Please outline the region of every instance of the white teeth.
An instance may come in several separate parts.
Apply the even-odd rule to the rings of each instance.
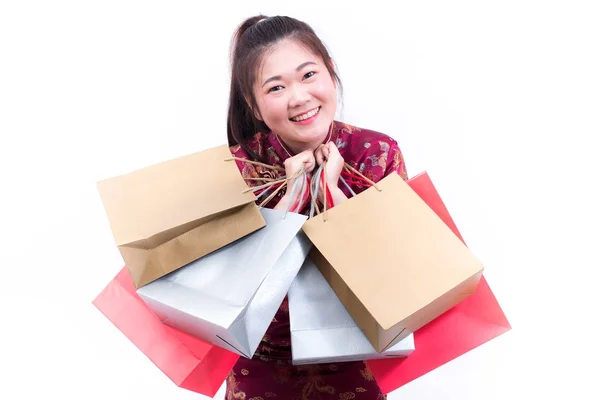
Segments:
[[[298,122],[309,118],[317,114],[319,110],[319,108],[317,108],[307,113],[297,117],[292,118],[292,120]]]

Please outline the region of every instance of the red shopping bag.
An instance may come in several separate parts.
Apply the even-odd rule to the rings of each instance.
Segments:
[[[409,357],[402,359],[384,359],[367,361],[367,364],[383,393],[389,393],[425,374],[510,330],[510,325],[484,277],[482,277],[475,293],[454,307],[414,333],[415,350]],[[411,187],[453,231],[464,243],[464,241],[429,176],[425,171],[407,181]]]
[[[137,347],[166,375],[179,387],[211,397],[215,396],[239,357],[238,355],[208,343],[163,324],[138,296],[132,279],[127,268],[123,268],[117,275],[94,300],[93,304]]]

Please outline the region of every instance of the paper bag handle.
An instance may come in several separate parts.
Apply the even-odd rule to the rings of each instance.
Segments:
[[[267,204],[287,185],[290,180],[296,180],[292,186],[292,192],[290,196],[290,200],[285,210],[285,215],[292,208],[291,200],[297,191],[297,187],[299,180],[295,179],[301,176],[305,176],[305,171],[303,166],[300,170],[290,177],[277,180],[273,180],[265,184],[249,188],[243,191],[245,193],[252,190],[253,192],[260,191],[257,197],[258,199],[268,192],[271,188],[276,187],[274,191],[259,204],[259,207],[263,207]],[[305,183],[306,179],[302,179],[302,194],[304,197],[305,189]],[[294,204],[295,209],[298,205]]]
[[[310,183],[310,196],[311,200],[310,217],[311,219],[314,215],[315,210],[317,211],[317,215],[321,213],[317,200],[318,196],[319,184],[318,185],[319,180],[318,180],[323,168],[323,163],[317,170]]]
[[[257,194],[257,199],[259,199],[275,186],[276,190],[274,191],[259,204],[259,207],[263,207],[271,201],[287,184],[291,180],[295,180],[290,197],[289,201],[285,209],[284,218],[291,209],[295,210],[300,207],[301,201],[307,195],[305,167],[303,166],[302,168],[290,177],[280,179],[266,178],[243,178],[246,180],[261,181],[268,182],[264,184],[250,187],[242,191],[243,194],[251,191]],[[247,163],[261,166],[268,169],[279,171],[286,171],[282,167],[269,165],[264,163],[234,156],[231,157],[224,160],[229,161],[235,160]],[[301,190],[301,197],[299,201],[292,205],[291,201],[295,196],[298,186],[299,180],[295,179],[302,175],[303,176]]]
[[[315,174],[311,183],[310,191],[311,197],[311,203],[310,218],[313,218],[316,210],[317,215],[321,214],[318,204],[318,200],[319,182],[321,182],[326,193],[324,204],[323,218],[326,223],[327,217],[328,197],[329,191],[327,183],[326,170],[326,166],[327,160],[325,159]],[[355,184],[361,186],[373,186],[377,191],[381,192],[383,190],[378,187],[376,183],[354,168],[349,164],[345,162],[343,171],[339,178],[349,191],[353,197],[357,194],[352,190],[350,186],[343,177],[344,176],[359,180],[359,182],[352,182]]]
[[[323,205],[324,205],[323,214],[324,221],[327,221],[327,213],[328,205],[330,202],[332,203],[331,195],[327,184],[326,173],[326,168],[327,160],[325,159],[321,165],[320,165],[312,179],[311,184],[311,202],[310,219],[314,216],[315,209],[317,211],[317,215],[321,214],[318,204],[319,183],[323,183],[323,189],[325,193]]]
[[[247,159],[243,158],[237,157],[232,156],[232,157],[226,159],[223,161],[230,161],[235,160],[244,162],[255,165],[258,165],[268,169],[276,170],[281,171],[285,171],[285,169],[281,167],[267,164],[260,162]],[[258,178],[261,179],[263,178]]]
[[[330,196],[327,181],[327,173],[326,169],[327,159],[325,159],[319,167],[316,173],[310,181],[308,189],[306,187],[306,179],[302,179],[301,195],[301,199],[309,192],[311,205],[310,214],[310,218],[314,217],[315,210],[318,216],[321,212],[318,202],[319,181],[323,184],[325,195],[323,214],[324,221],[327,221],[327,212]],[[270,178],[244,178],[245,180],[262,181],[267,183],[257,186],[250,187],[242,192],[245,193],[252,191],[256,194],[258,191],[257,198],[261,197],[274,187],[277,189],[272,193],[259,204],[259,207],[263,207],[267,204],[286,186],[289,181],[297,178],[301,175],[306,176],[304,167],[289,178],[276,179]],[[342,176],[360,180],[358,182],[354,181],[353,183],[360,186],[373,186],[377,191],[381,191],[377,184],[346,162],[344,162],[344,168],[339,178],[349,191],[353,197],[357,195]],[[285,171],[283,167],[274,166],[260,162],[233,156],[224,160],[229,161],[235,160],[261,166],[268,169],[279,171]],[[301,200],[292,206],[291,201],[297,191],[298,179],[293,184],[290,199],[285,209],[285,216],[290,210],[300,208]]]
[[[347,163],[344,163],[344,168],[346,172],[341,174],[345,175],[351,177],[351,178],[360,179],[374,187],[377,191],[381,192],[381,190],[374,181],[371,180],[367,178],[367,177]],[[351,191],[353,195],[357,195],[355,193]],[[343,181],[345,182],[347,186],[347,182]],[[362,186],[367,186],[363,184]]]

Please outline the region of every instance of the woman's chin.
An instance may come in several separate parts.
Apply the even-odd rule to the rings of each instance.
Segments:
[[[297,133],[298,140],[306,143],[323,142],[326,138],[329,133],[331,122],[323,122],[319,123],[311,124],[311,126],[302,127],[301,129],[294,129]]]

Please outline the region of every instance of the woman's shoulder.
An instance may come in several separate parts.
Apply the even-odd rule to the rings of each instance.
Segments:
[[[246,159],[250,159],[251,155],[246,151],[246,148],[250,149],[254,153],[259,156],[263,156],[265,151],[268,138],[268,134],[259,132],[244,141],[244,146],[237,144],[230,146],[230,151],[233,156]]]
[[[256,133],[242,144],[236,144],[229,147],[230,152],[234,158],[237,166],[244,178],[253,180],[246,183],[251,186],[256,186],[265,183],[257,178],[277,179],[282,176],[285,172],[279,165],[278,159],[269,140],[269,133]]]
[[[396,139],[385,133],[375,130],[361,127],[342,122],[336,122],[336,127],[337,133],[336,144],[343,158],[354,167],[373,175],[372,178],[380,179],[385,176],[394,171],[400,174],[403,178],[407,179],[406,169],[402,152]]]
[[[385,150],[389,150],[392,145],[398,146],[397,141],[389,135],[379,131],[357,126],[342,122],[336,122],[336,126],[338,134],[337,140],[342,143],[346,143],[355,147],[359,147],[370,148],[374,145],[378,145]]]

